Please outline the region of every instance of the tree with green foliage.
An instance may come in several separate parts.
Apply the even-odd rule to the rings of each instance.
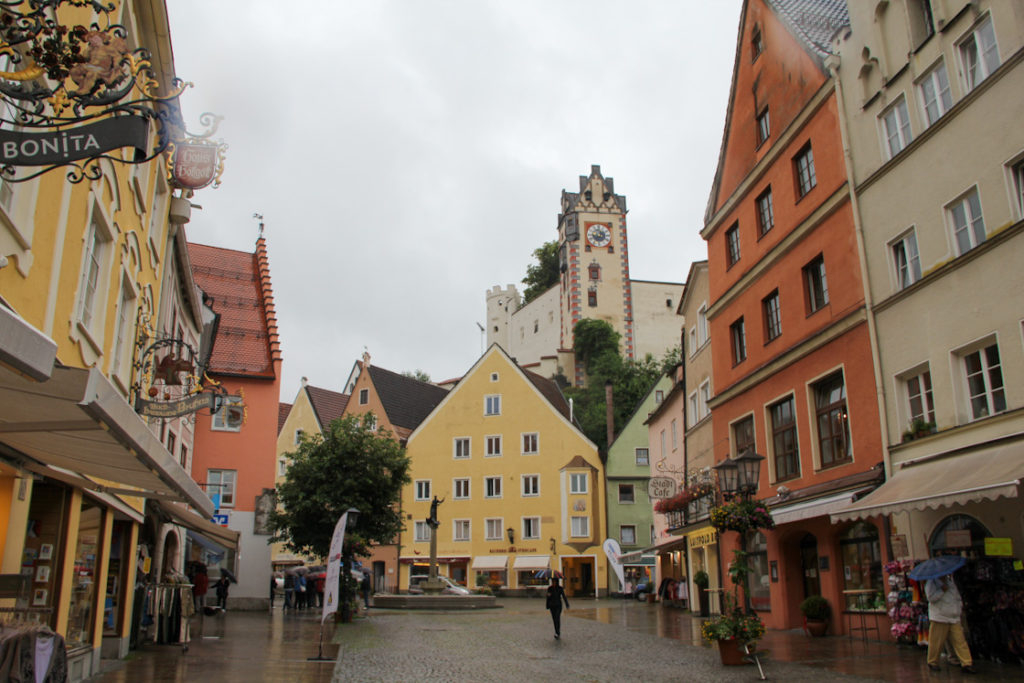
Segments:
[[[524,304],[528,303],[558,283],[560,273],[559,269],[558,248],[557,241],[546,242],[540,247],[534,250],[533,255],[537,262],[528,266],[526,277],[521,281],[528,286],[524,293]]]
[[[672,371],[680,359],[680,347],[667,350],[665,356],[659,361],[649,354],[643,360],[624,360],[619,350],[620,336],[608,322],[592,319],[579,321],[574,328],[574,352],[578,361],[583,364],[587,379],[586,387],[569,387],[565,389],[566,396],[573,399],[575,416],[585,434],[603,451],[607,451],[606,399],[605,384],[610,381],[613,389],[613,405],[614,430],[617,435],[632,415],[635,409],[662,375]]]
[[[273,535],[271,541],[282,542],[295,553],[327,557],[336,523],[345,511],[353,507],[361,511],[356,526],[346,533],[346,544],[353,555],[364,555],[370,543],[386,544],[393,542],[403,527],[398,505],[403,485],[410,482],[410,462],[402,445],[386,430],[375,430],[372,415],[348,416],[334,420],[323,434],[303,435],[296,451],[287,454],[291,462],[283,482],[276,488],[278,508],[271,513],[269,523]]]
[[[406,371],[402,373],[403,376],[427,383],[431,381],[429,374],[422,370],[417,368],[415,371]]]

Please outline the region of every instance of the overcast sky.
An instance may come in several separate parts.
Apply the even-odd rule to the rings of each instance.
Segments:
[[[480,356],[486,292],[493,285],[520,284],[535,248],[555,237],[561,190],[578,191],[578,180],[595,163],[627,198],[632,278],[682,282],[692,261],[707,257],[700,230],[721,141],[737,33],[740,0],[565,0],[373,0],[353,1],[173,0],[168,1],[177,75],[196,84],[180,99],[188,126],[199,133],[199,115],[209,110],[225,117],[217,134],[229,145],[222,186],[198,191],[188,234],[190,241],[252,252],[259,228],[253,213],[263,214],[284,359],[281,401],[292,402],[303,375],[314,385],[340,391],[355,360],[368,348],[375,365],[399,372],[422,369],[436,381],[462,375]]]

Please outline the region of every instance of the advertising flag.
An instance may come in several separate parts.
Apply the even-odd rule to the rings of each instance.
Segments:
[[[325,593],[321,623],[325,621],[329,615],[337,612],[339,599],[339,577],[341,572],[342,552],[347,521],[348,512],[344,512],[338,521],[334,530],[326,565]]]
[[[605,552],[608,557],[611,568],[613,569],[620,583],[620,591],[624,590],[625,584],[623,567],[620,560],[621,550],[619,543],[614,539],[609,538],[604,542],[603,547]]]

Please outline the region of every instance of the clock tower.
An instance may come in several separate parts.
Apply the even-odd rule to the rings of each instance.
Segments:
[[[593,165],[589,176],[579,176],[580,188],[578,193],[563,190],[558,225],[560,276],[560,316],[561,322],[559,358],[572,358],[574,325],[582,319],[606,320],[621,336],[621,351],[624,358],[635,359],[633,304],[629,271],[625,197],[614,193],[613,178],[603,178],[599,166]],[[581,386],[585,380],[583,368],[573,363],[563,363],[565,374],[574,385]]]

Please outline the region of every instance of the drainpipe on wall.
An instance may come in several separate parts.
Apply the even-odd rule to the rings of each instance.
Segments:
[[[607,444],[609,449],[614,439],[615,432],[614,417],[613,392],[613,385],[610,380],[605,382],[606,412]]]

